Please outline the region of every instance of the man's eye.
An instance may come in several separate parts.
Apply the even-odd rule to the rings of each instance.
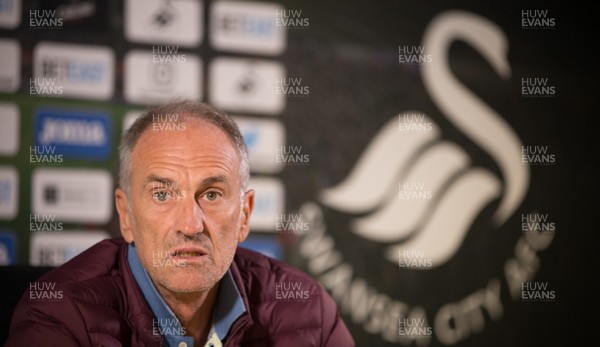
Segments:
[[[170,196],[170,195],[168,191],[157,191],[153,192],[153,197],[156,201],[160,202],[164,202],[167,201]]]
[[[205,194],[206,199],[210,201],[214,201],[221,195],[217,192],[212,191],[214,192],[209,192]]]

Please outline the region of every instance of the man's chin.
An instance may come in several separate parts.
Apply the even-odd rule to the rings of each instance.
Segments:
[[[204,276],[196,270],[191,272],[192,268],[181,268],[179,269],[169,269],[169,273],[166,275],[162,284],[171,291],[175,293],[183,293],[202,292],[210,290],[215,284],[215,282]]]

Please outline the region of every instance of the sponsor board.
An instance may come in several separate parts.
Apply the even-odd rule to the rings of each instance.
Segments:
[[[202,39],[203,33],[203,18],[202,1],[190,0],[167,1],[157,0],[125,0],[125,19],[124,24],[125,36],[130,42],[153,43],[161,43],[176,44],[191,47],[199,45]]]
[[[201,60],[195,55],[187,54],[185,58],[185,62],[158,62],[153,59],[153,53],[149,51],[134,50],[127,53],[125,57],[124,90],[124,94],[127,101],[132,103],[147,104],[154,104],[162,102],[167,102],[176,97],[183,97],[198,100],[202,99],[202,92],[201,87],[202,75]]]
[[[2,62],[0,65],[0,92],[14,92],[19,89],[21,81],[21,46],[17,40],[0,38],[0,62]]]
[[[30,265],[37,266],[60,266],[82,252],[100,241],[110,237],[108,233],[104,231],[88,230],[70,230],[60,234],[44,233],[36,233],[31,235],[30,242]]]
[[[34,61],[33,72],[34,80],[51,81],[60,91],[61,95],[79,98],[101,100],[106,100],[112,98],[114,91],[115,61],[114,53],[110,48],[101,46],[72,44],[49,42],[41,42],[34,47]]]
[[[107,159],[110,153],[111,147],[112,129],[110,116],[105,113],[97,111],[57,109],[44,108],[37,111],[35,119],[35,142],[36,146],[47,147],[53,147],[53,151],[66,157],[85,159]]]
[[[283,124],[277,120],[243,117],[233,117],[239,128],[243,136],[248,149],[250,166],[251,172],[266,173],[275,173],[280,172],[283,166],[275,160],[276,149],[284,145],[285,141],[285,132]]]
[[[0,102],[0,156],[13,156],[19,151],[20,131],[20,115],[18,106],[14,103]]]
[[[237,58],[216,58],[209,66],[209,90],[210,100],[215,106],[229,111],[255,113],[269,115],[275,115],[283,111],[285,104],[285,96],[280,94],[276,93],[276,81],[285,76],[285,68],[281,63],[269,61]]]
[[[257,54],[277,55],[285,51],[287,33],[283,27],[276,25],[277,13],[283,11],[283,7],[277,3],[229,1],[220,1],[213,4],[211,9],[210,24],[210,39],[212,46],[219,50]]]
[[[285,205],[285,195],[283,183],[279,179],[263,177],[251,177],[249,183],[249,188],[255,190],[254,207],[250,221],[250,226],[252,231],[264,231],[271,232],[275,231],[276,223],[276,216],[283,213]]]
[[[5,29],[14,29],[20,25],[21,19],[21,6],[22,8],[21,0],[0,0],[0,28]]]
[[[77,222],[102,224],[108,222],[112,216],[113,187],[113,179],[110,173],[105,170],[38,168],[32,173],[32,212],[36,214],[45,214],[54,215],[56,219],[68,222]]]
[[[12,265],[16,264],[16,242],[14,232],[6,230],[0,229],[0,266]]]
[[[11,220],[15,218],[18,213],[19,180],[18,173],[14,167],[8,166],[0,166],[0,220]]]

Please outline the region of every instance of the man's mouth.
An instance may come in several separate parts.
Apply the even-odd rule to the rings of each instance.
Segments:
[[[180,258],[188,258],[199,257],[203,256],[207,254],[208,253],[203,250],[198,248],[180,248],[182,249],[177,249],[171,252],[171,256],[173,257]]]

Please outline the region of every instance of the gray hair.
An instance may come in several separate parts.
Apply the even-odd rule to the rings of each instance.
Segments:
[[[132,126],[123,134],[119,147],[119,161],[120,165],[119,174],[119,182],[120,186],[125,192],[127,196],[130,196],[131,173],[131,156],[134,148],[141,135],[154,123],[155,115],[178,115],[177,122],[189,118],[203,120],[215,125],[221,129],[231,140],[237,149],[240,160],[240,183],[242,190],[242,194],[246,190],[249,177],[249,168],[248,151],[242,135],[236,123],[225,113],[207,104],[195,101],[187,100],[179,100],[156,106],[151,108],[134,122]]]

